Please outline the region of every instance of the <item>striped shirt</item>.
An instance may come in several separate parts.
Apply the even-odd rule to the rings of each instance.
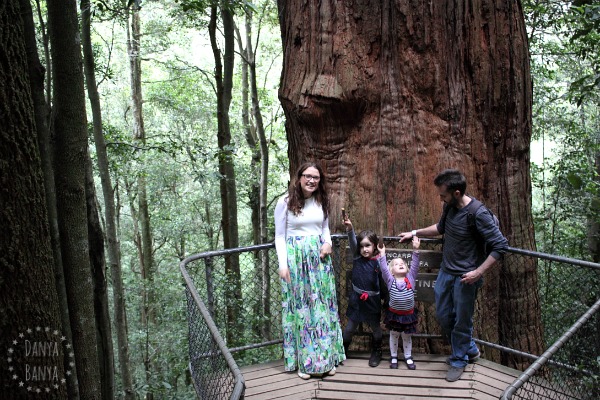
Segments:
[[[391,273],[388,266],[386,257],[381,257],[379,260],[383,278],[389,291],[389,309],[400,311],[411,311],[414,307],[414,290],[419,269],[419,264],[420,256],[419,252],[415,250],[412,254],[411,259],[411,263],[409,271],[407,275],[404,279],[396,279]],[[410,285],[411,289],[406,288]]]
[[[406,285],[403,289],[399,289],[398,285],[395,279],[389,292],[389,308],[398,311],[410,311],[414,309],[414,303],[415,305],[414,296],[414,290],[412,286]]]

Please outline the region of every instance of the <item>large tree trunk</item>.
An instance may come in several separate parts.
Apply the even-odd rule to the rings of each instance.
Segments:
[[[407,1],[357,2],[278,0],[284,49],[284,67],[281,80],[280,97],[286,116],[291,172],[304,160],[316,160],[324,166],[332,198],[332,229],[341,227],[340,207],[352,211],[354,225],[375,229],[386,235],[429,225],[439,218],[442,207],[432,180],[443,168],[456,167],[464,172],[470,184],[468,192],[481,199],[500,216],[503,231],[515,247],[534,248],[529,171],[529,153],[532,92],[524,21],[519,2],[514,0],[440,1]],[[476,317],[476,336],[535,354],[541,349],[540,318],[535,264],[505,262],[502,269],[488,274],[481,299],[485,310]]]
[[[53,92],[54,104],[52,117],[56,141],[55,150],[55,180],[57,191],[58,222],[69,309],[70,319],[80,396],[86,399],[99,399],[101,395],[99,367],[96,344],[96,331],[87,227],[87,211],[85,193],[85,170],[88,153],[87,128],[81,50],[78,40],[78,19],[75,1],[50,0],[47,4],[50,42],[53,67]]]
[[[119,361],[121,378],[125,399],[133,399],[134,394],[129,364],[129,357],[126,319],[125,298],[122,275],[122,269],[120,255],[120,247],[117,235],[115,202],[109,168],[108,157],[104,137],[100,101],[96,83],[93,53],[91,38],[90,4],[89,0],[83,0],[81,4],[82,16],[82,43],[84,59],[84,69],[87,85],[87,90],[93,117],[93,128],[99,174],[103,193],[106,229],[108,259],[113,291],[114,313],[114,322],[117,333],[117,353]]]
[[[32,366],[56,368],[56,374],[61,378],[66,377],[63,362],[65,354],[60,341],[54,333],[62,329],[58,299],[53,272],[54,262],[46,211],[44,183],[36,135],[36,126],[27,61],[31,62],[31,56],[27,54],[22,16],[28,10],[19,8],[19,0],[6,0],[0,8],[0,19],[3,23],[0,33],[0,59],[4,60],[0,69],[0,180],[2,188],[0,196],[0,280],[2,287],[0,291],[0,347],[5,352],[0,359],[0,370],[4,375],[0,382],[0,393],[7,398],[23,398],[27,397],[26,366]],[[28,356],[24,343],[25,339],[57,344],[58,351],[56,355],[38,358]],[[56,399],[66,398],[67,394],[65,386],[52,387],[53,381],[37,381],[42,388],[51,387],[43,398]],[[36,331],[34,327],[49,327],[49,330]],[[13,380],[11,375],[16,375],[21,379]],[[36,84],[44,84],[42,77]],[[26,383],[24,387],[19,386],[20,381]]]
[[[23,18],[31,92],[33,102],[37,135],[37,140],[44,179],[45,197],[54,264],[54,271],[55,281],[61,315],[62,332],[71,344],[72,336],[69,321],[69,312],[64,278],[56,205],[56,193],[52,155],[53,149],[51,142],[48,124],[50,116],[49,107],[44,94],[44,67],[40,64],[35,34],[35,27],[30,0],[20,0],[21,11]],[[68,379],[67,384],[68,397],[74,399],[79,397],[76,379]],[[42,19],[40,14],[40,23],[46,56],[46,60],[49,60],[47,42],[47,37]],[[76,374],[76,366],[70,367],[72,373]],[[50,62],[45,68],[50,69]]]

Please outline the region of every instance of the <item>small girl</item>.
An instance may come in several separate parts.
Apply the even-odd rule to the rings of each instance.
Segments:
[[[397,369],[398,365],[397,353],[399,336],[402,336],[404,359],[408,369],[413,370],[417,368],[412,358],[412,334],[416,332],[418,318],[415,306],[414,294],[415,280],[417,276],[419,267],[419,251],[420,241],[418,237],[413,236],[412,244],[413,248],[410,271],[402,258],[394,258],[389,265],[389,269],[382,267],[383,278],[389,290],[389,307],[386,311],[384,321],[386,328],[390,330],[390,347],[391,359],[390,368]],[[385,247],[380,244],[379,249],[382,259],[385,259]]]
[[[343,222],[346,226],[350,248],[353,255],[352,284],[352,289],[349,296],[347,312],[348,322],[343,331],[343,344],[347,354],[353,336],[358,326],[362,322],[368,323],[373,333],[372,344],[372,350],[369,361],[369,367],[377,367],[381,361],[382,353],[382,330],[380,325],[381,315],[381,307],[380,282],[382,266],[381,262],[385,263],[385,257],[380,256],[376,246],[378,238],[374,232],[365,230],[361,232],[356,236],[351,222],[347,214],[343,214]]]

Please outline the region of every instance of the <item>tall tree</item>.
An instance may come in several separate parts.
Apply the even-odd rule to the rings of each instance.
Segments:
[[[81,52],[76,0],[66,1],[51,0],[47,2],[49,31],[53,69],[53,104],[52,121],[55,135],[55,178],[57,198],[58,222],[67,295],[80,396],[86,399],[99,399],[101,395],[100,378],[96,339],[96,330],[88,234],[87,213],[85,189],[85,170],[88,157],[87,127]]]
[[[305,159],[322,162],[330,183],[333,227],[340,224],[339,209],[344,206],[353,213],[357,225],[372,226],[383,234],[391,234],[430,224],[442,213],[432,182],[436,173],[445,168],[459,167],[470,182],[469,192],[482,200],[500,216],[503,231],[514,247],[535,248],[531,212],[531,186],[529,174],[529,153],[532,95],[525,25],[519,1],[491,0],[461,1],[357,2],[278,0],[284,51],[284,63],[279,94],[286,116],[291,172]],[[487,274],[476,321],[476,336],[537,354],[541,348],[539,299],[532,289],[538,285],[535,264],[505,262],[502,268]]]
[[[255,44],[253,40],[254,11],[252,7],[248,6],[244,8],[245,24],[245,42],[236,28],[236,35],[242,58],[242,94],[243,120],[246,131],[247,142],[252,150],[252,160],[251,169],[256,180],[251,186],[250,203],[252,211],[252,221],[254,244],[267,243],[268,227],[267,187],[268,181],[269,151],[262,114],[258,90],[256,60],[256,49],[259,45],[260,27]],[[261,302],[261,309],[256,311],[267,319],[271,316],[270,303],[270,274],[267,251],[261,251],[258,255],[259,263]],[[263,338],[270,338],[269,324],[263,324],[262,332]],[[264,2],[263,7],[263,16],[268,8],[270,2]],[[247,110],[251,108],[251,115]]]
[[[36,134],[36,122],[34,118],[34,105],[32,101],[22,14],[18,0],[6,0],[0,8],[0,19],[2,26],[0,33],[0,59],[4,60],[0,69],[0,180],[2,188],[0,192],[0,283],[0,347],[5,350],[18,348],[22,349],[0,359],[0,369],[4,375],[0,383],[0,393],[8,398],[24,398],[28,392],[12,376],[17,375],[23,379],[28,359],[19,335],[38,326],[52,328],[35,333],[36,340],[55,344],[53,330],[62,330],[58,298],[55,285],[53,256],[46,209],[44,184]],[[61,348],[59,355],[47,358],[50,366],[56,366],[57,376],[64,377],[65,370],[60,356],[64,354]],[[61,385],[46,393],[45,398],[66,399],[66,388]]]
[[[105,242],[101,225],[96,195],[95,183],[91,158],[88,158],[86,165],[86,199],[88,223],[88,233],[91,270],[94,289],[94,312],[97,330],[97,342],[98,364],[101,382],[101,388],[102,400],[114,400],[115,379],[114,372],[114,354],[108,296],[108,283],[106,277]]]
[[[154,286],[155,270],[153,251],[152,227],[148,201],[146,175],[142,164],[142,171],[138,172],[136,195],[137,199],[140,241],[138,248],[140,252],[140,269],[142,273],[143,302],[141,315],[143,330],[146,334],[145,347],[143,354],[146,382],[150,388],[152,384],[152,372],[154,368],[154,352],[152,351],[151,328],[155,323],[156,311],[156,295]],[[127,46],[130,68],[131,104],[133,119],[133,140],[141,145],[138,149],[143,149],[146,143],[146,134],[144,124],[143,107],[141,53],[141,28],[140,7],[138,2],[130,3],[131,7],[128,9]],[[149,399],[153,399],[153,393],[150,389],[145,396]],[[137,150],[140,155],[141,150]]]
[[[56,191],[54,177],[54,170],[52,158],[52,149],[49,126],[50,110],[47,101],[51,96],[44,96],[44,76],[49,77],[49,74],[44,75],[44,67],[40,64],[35,34],[35,27],[31,2],[27,0],[20,0],[21,11],[23,18],[31,92],[33,103],[36,126],[38,145],[44,180],[45,197],[53,255],[55,280],[61,314],[62,332],[71,343],[72,337],[69,321],[69,315],[60,245],[56,204]],[[68,398],[79,398],[77,380],[69,379],[67,383]],[[40,25],[42,33],[45,50],[47,50],[47,36],[43,22]],[[76,366],[72,366],[71,372],[76,374]],[[49,59],[47,51],[45,59]],[[47,64],[46,69],[51,69]],[[50,86],[46,87],[50,90]]]
[[[102,188],[104,203],[104,216],[106,227],[107,248],[109,265],[108,270],[111,275],[114,309],[114,322],[116,330],[117,353],[119,361],[120,373],[125,399],[132,399],[134,395],[129,362],[129,348],[127,334],[125,300],[120,253],[120,244],[117,237],[115,204],[106,146],[103,130],[101,106],[95,75],[95,65],[91,37],[91,9],[89,0],[81,0],[82,20],[82,42],[84,62],[84,69],[87,86],[87,91],[92,111],[94,140],[95,144],[99,174]],[[104,391],[104,395],[110,395]]]
[[[239,239],[237,215],[237,194],[234,161],[234,155],[232,147],[230,117],[229,113],[232,98],[235,39],[234,24],[232,6],[228,0],[222,0],[211,5],[210,9],[209,36],[215,64],[215,78],[217,94],[217,114],[218,126],[217,139],[219,150],[219,172],[221,174],[220,185],[224,248],[235,248],[239,246]],[[227,315],[228,327],[226,336],[229,343],[234,343],[237,330],[235,326],[237,318],[239,300],[241,300],[241,277],[238,254],[234,254],[226,258],[226,272],[229,280],[228,285],[229,291],[227,309]],[[223,50],[220,49],[217,38],[217,24],[219,17],[222,21],[222,28],[224,44]]]

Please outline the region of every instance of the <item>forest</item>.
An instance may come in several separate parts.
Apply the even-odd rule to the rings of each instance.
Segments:
[[[273,242],[273,209],[278,198],[286,193],[291,174],[305,159],[322,163],[331,190],[331,232],[342,232],[341,207],[351,210],[355,223],[391,237],[437,218],[441,209],[432,181],[437,171],[451,166],[464,169],[472,192],[497,214],[510,246],[600,263],[600,1],[509,0],[383,2],[371,8],[368,2],[259,0],[252,2],[236,0],[4,0],[0,6],[0,352],[0,391],[11,398],[27,398],[28,390],[53,398],[111,399],[196,398],[188,369],[188,325],[180,262],[192,254]],[[541,327],[565,293],[585,290],[587,308],[598,298],[600,282],[569,275],[569,271],[508,265],[485,284],[484,294],[495,297],[494,308],[478,326],[488,337],[503,335],[503,327],[514,323],[510,310],[520,309]],[[65,378],[59,385],[17,383],[35,356],[36,373]],[[508,344],[527,342],[523,351],[539,352],[539,339],[507,335]],[[237,287],[244,271],[234,261],[223,266]],[[523,282],[535,282],[541,301],[529,302]],[[69,354],[52,350],[58,342],[73,349]],[[515,293],[503,292],[509,281]]]

